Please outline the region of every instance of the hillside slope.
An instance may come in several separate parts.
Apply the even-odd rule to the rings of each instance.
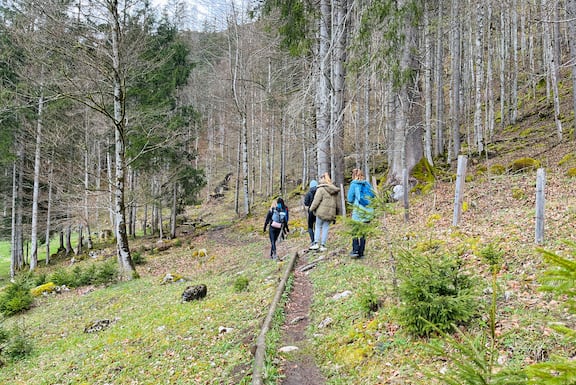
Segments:
[[[379,233],[368,240],[366,259],[349,259],[350,240],[342,221],[331,227],[328,253],[308,254],[304,215],[298,196],[286,202],[291,208],[292,234],[279,245],[281,256],[299,252],[310,260],[322,257],[316,267],[305,273],[313,285],[305,355],[313,357],[328,384],[431,384],[426,372],[448,371],[453,363],[430,354],[423,346],[429,340],[414,337],[404,331],[396,319],[397,299],[394,264],[403,252],[458,255],[467,272],[479,280],[482,314],[463,330],[474,338],[486,334],[488,321],[487,306],[490,300],[490,270],[478,255],[485,245],[495,245],[504,252],[504,268],[497,277],[497,304],[498,364],[515,368],[547,359],[553,352],[571,357],[575,348],[552,331],[547,323],[554,321],[573,322],[560,303],[538,291],[538,278],[545,267],[534,243],[535,170],[498,174],[492,170],[509,167],[514,160],[532,156],[546,169],[546,206],[545,249],[564,251],[563,239],[574,239],[576,216],[573,179],[566,176],[567,169],[576,166],[573,143],[568,139],[557,143],[553,122],[536,114],[525,116],[518,125],[501,130],[489,147],[488,157],[470,157],[462,218],[459,227],[452,227],[454,200],[454,171],[440,172],[432,190],[428,194],[410,196],[409,221],[399,203],[375,222]],[[266,202],[261,205],[254,216],[230,224],[232,206],[214,203],[191,209],[189,216],[202,218],[212,226],[161,245],[149,238],[132,242],[133,250],[141,250],[148,262],[138,268],[143,278],[106,287],[85,287],[37,299],[32,310],[4,321],[5,328],[20,327],[35,347],[30,357],[4,366],[0,372],[1,384],[249,384],[253,346],[284,265],[268,259],[268,235],[261,232]],[[277,383],[281,362],[295,357],[277,353],[280,333],[278,327],[270,332],[266,383]],[[180,296],[186,286],[205,282],[209,295],[199,302],[181,303]],[[85,325],[106,318],[111,326],[97,333],[84,333]],[[377,311],[365,313],[365,300],[374,296],[381,305]],[[186,282],[160,284],[167,273],[183,275]],[[199,249],[207,249],[207,255],[198,255]],[[284,322],[279,314],[276,326]]]

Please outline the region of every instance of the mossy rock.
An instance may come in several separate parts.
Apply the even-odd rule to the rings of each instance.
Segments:
[[[572,167],[566,171],[566,176],[570,177],[571,178],[575,178],[576,176],[576,167]]]
[[[508,170],[511,172],[521,172],[537,170],[541,166],[541,162],[532,158],[524,157],[525,158],[520,158],[514,161],[509,165]]]
[[[531,135],[533,132],[532,128],[527,128],[519,133],[519,137],[521,138],[525,138]]]
[[[426,157],[422,157],[422,158],[413,168],[411,173],[413,177],[417,179],[419,183],[427,184],[435,182],[435,171],[432,165],[427,161]]]
[[[489,168],[489,172],[494,175],[502,175],[506,173],[506,168],[502,165],[498,164],[494,164]]]
[[[558,165],[561,166],[566,165],[570,165],[576,163],[576,152],[572,152],[567,154],[559,161]]]
[[[483,165],[479,165],[476,170],[476,175],[483,175],[487,173],[488,171],[488,167],[486,165],[482,164]]]
[[[523,189],[517,188],[513,188],[512,191],[512,195],[513,199],[518,200],[522,200],[526,198],[525,192]]]
[[[44,294],[49,294],[55,291],[56,290],[56,286],[53,282],[49,282],[31,289],[31,293],[33,297],[38,297]]]

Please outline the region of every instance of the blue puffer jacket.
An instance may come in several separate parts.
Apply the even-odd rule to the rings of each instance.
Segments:
[[[368,181],[364,180],[352,180],[347,196],[348,203],[353,204],[352,219],[359,222],[369,222],[373,219],[374,213],[374,208],[367,206],[360,205],[362,186],[367,185],[371,189],[373,188]]]

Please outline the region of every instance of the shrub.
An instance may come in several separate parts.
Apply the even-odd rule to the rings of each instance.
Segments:
[[[116,282],[118,276],[118,272],[115,259],[109,259],[100,265],[97,270],[96,274],[93,281],[94,284],[107,284],[111,283]]]
[[[492,271],[496,271],[500,270],[501,265],[503,261],[504,252],[497,248],[494,244],[490,243],[480,250],[480,255],[485,262],[490,266]]]
[[[4,357],[12,361],[18,360],[24,358],[30,354],[32,350],[32,344],[24,334],[17,330],[15,330],[10,333],[8,338],[5,344],[1,350],[2,357]]]
[[[369,316],[380,308],[381,302],[371,286],[366,288],[360,293],[359,298],[359,304],[362,312],[367,316]]]
[[[60,286],[65,285],[69,287],[76,287],[77,285],[75,277],[73,273],[64,267],[60,267],[52,273],[50,277],[50,281],[54,283],[55,285]]]
[[[400,281],[399,292],[401,303],[398,312],[400,323],[411,333],[418,336],[426,336],[436,331],[451,331],[454,325],[464,324],[471,320],[477,312],[477,302],[475,294],[475,286],[471,278],[462,272],[460,260],[453,257],[433,255],[429,256],[406,253],[399,262],[399,275]]]
[[[94,278],[96,275],[97,271],[96,264],[93,263],[83,270],[78,266],[78,270],[75,269],[74,272],[77,277],[77,282],[79,286],[84,286],[89,285],[94,283]]]
[[[30,289],[28,281],[20,279],[13,283],[10,283],[0,295],[0,313],[6,316],[13,315],[24,311],[30,309],[33,302],[33,298]]]
[[[241,276],[237,277],[234,283],[234,288],[235,292],[241,292],[247,290],[249,283],[249,279],[245,276]]]
[[[132,252],[131,255],[132,261],[133,261],[135,265],[142,265],[146,263],[146,259],[145,258],[141,252]],[[180,242],[181,244],[181,241]]]

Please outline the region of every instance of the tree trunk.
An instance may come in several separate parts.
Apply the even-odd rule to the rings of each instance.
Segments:
[[[484,7],[482,2],[478,2],[476,6],[477,18],[476,26],[477,28],[476,34],[475,55],[475,103],[474,120],[475,142],[478,153],[481,154],[484,150],[484,133],[482,116],[483,100],[484,60],[483,61],[484,45]]]
[[[17,244],[16,240],[18,236],[16,224],[16,218],[18,211],[17,207],[18,197],[18,186],[17,182],[18,178],[16,177],[18,170],[16,166],[18,160],[14,160],[12,167],[12,231],[10,239],[10,279],[14,279],[16,275],[16,271],[18,268],[18,253]]]
[[[93,246],[90,228],[90,221],[89,198],[89,172],[90,174],[89,165],[89,140],[88,125],[86,121],[85,130],[85,141],[84,162],[84,216],[86,231],[87,242],[87,246],[88,250],[92,250]]]
[[[41,86],[41,94],[38,101],[37,121],[36,138],[36,143],[34,163],[34,176],[33,189],[32,212],[31,235],[31,247],[30,270],[32,271],[37,267],[38,261],[38,218],[39,194],[40,165],[43,121],[44,99],[43,91]]]
[[[234,11],[231,23],[233,28],[234,38],[229,41],[230,57],[232,76],[232,80],[231,85],[234,102],[240,119],[239,156],[238,161],[241,168],[242,174],[238,173],[238,180],[242,180],[242,191],[244,203],[243,214],[247,216],[250,212],[249,177],[248,146],[248,127],[246,97],[245,86],[241,84],[243,77],[243,66],[241,54],[241,41],[236,20],[236,14]],[[239,212],[239,203],[236,212]]]
[[[457,158],[460,152],[461,141],[460,140],[460,112],[461,58],[460,49],[461,45],[460,30],[460,0],[452,0],[451,23],[452,32],[451,39],[451,57],[452,79],[450,112],[451,114],[452,152],[449,156],[449,162]]]
[[[344,145],[343,141],[344,135],[345,87],[346,74],[344,65],[346,58],[347,45],[348,21],[347,14],[348,8],[346,0],[332,0],[332,40],[334,44],[332,59],[332,75],[333,93],[332,97],[331,112],[333,146],[331,150],[332,167],[333,171],[332,176],[333,182],[337,185],[344,184]]]
[[[487,27],[487,32],[486,41],[488,46],[487,63],[486,90],[486,107],[487,111],[485,128],[487,131],[486,135],[489,141],[492,141],[494,133],[495,123],[495,108],[493,82],[494,82],[493,75],[493,62],[494,46],[492,40],[492,29]],[[492,7],[491,3],[488,3],[488,11],[487,20],[492,20]]]
[[[125,157],[125,147],[126,143],[125,132],[126,119],[125,118],[126,86],[122,76],[124,72],[120,55],[121,28],[120,23],[120,16],[118,6],[118,0],[108,0],[110,21],[112,26],[111,33],[113,72],[113,91],[114,99],[113,101],[115,141],[115,184],[114,188],[115,202],[115,215],[119,269],[120,278],[129,280],[137,277],[136,269],[131,257],[126,227],[125,196],[125,174],[126,170]]]
[[[555,56],[554,41],[551,31],[550,24],[553,22],[559,22],[556,20],[551,20],[553,13],[551,7],[555,7],[555,2],[550,2],[547,0],[542,0],[543,37],[545,46],[544,47],[547,67],[547,71],[549,75],[551,86],[555,113],[556,133],[559,141],[562,140],[563,132],[560,113],[560,104],[557,73],[558,73],[557,64],[560,59]]]
[[[72,246],[71,239],[72,233],[71,226],[69,223],[66,227],[65,242],[65,248],[66,252],[65,253],[67,257],[73,251]]]
[[[78,239],[76,255],[78,255],[82,254],[83,250],[83,231],[84,227],[81,223],[78,227],[78,235],[77,233]]]
[[[573,115],[576,116],[576,0],[567,0],[566,5],[568,29],[569,31],[569,39],[568,37],[569,47],[570,59],[569,61],[571,69],[572,85],[573,94],[572,97],[572,103]],[[576,125],[573,125],[576,129]]]
[[[430,11],[428,8],[428,3],[424,1],[424,10],[423,14],[424,22],[424,47],[425,53],[424,58],[424,98],[425,108],[424,125],[425,129],[424,144],[424,152],[427,159],[430,164],[433,165],[432,144],[432,91],[432,78],[433,74],[432,61],[432,41],[430,25]]]
[[[113,182],[112,184],[113,178],[112,179],[113,170],[112,172],[113,167],[111,154],[109,148],[111,147],[109,142],[107,143],[106,160],[107,170],[108,184],[108,207],[110,226],[111,229],[114,229],[114,235],[117,239],[118,236],[116,232],[116,226],[114,212],[114,203]]]
[[[177,205],[178,187],[178,183],[174,181],[173,186],[172,207],[171,206],[170,235],[171,239],[175,239],[176,237],[176,231],[177,225],[176,227],[177,213]]]
[[[46,230],[45,234],[46,242],[46,255],[45,262],[47,266],[50,262],[50,258],[51,254],[50,245],[51,221],[52,198],[53,192],[53,165],[52,161],[50,161],[48,185],[48,195],[46,219]]]
[[[330,70],[329,66],[330,42],[331,2],[328,0],[320,0],[319,37],[318,53],[317,60],[319,64],[318,73],[318,85],[316,89],[316,101],[317,111],[316,115],[317,143],[317,171],[319,176],[325,172],[330,172],[331,167],[330,162],[331,153],[330,150],[330,129],[329,125],[330,121]]]
[[[436,41],[435,77],[436,85],[436,123],[435,136],[434,157],[444,153],[445,149],[444,136],[444,68],[444,47],[443,18],[444,14],[443,9],[444,0],[438,0],[437,32]]]
[[[506,10],[502,3],[500,14],[500,53],[499,57],[500,61],[500,103],[501,129],[504,128],[508,121],[508,114],[506,110],[506,64],[508,56],[506,41],[506,28],[507,24],[505,18],[506,14]]]
[[[397,98],[397,107],[398,105],[396,124],[391,151],[394,153],[388,176],[388,184],[402,184],[404,168],[409,175],[415,165],[424,157],[422,139],[423,131],[420,123],[421,119],[420,94],[418,82],[420,69],[415,56],[417,49],[416,27],[413,19],[414,15],[408,10],[405,14],[405,18],[402,22],[402,34],[404,38],[400,54],[399,66],[402,74],[410,74],[410,77],[403,78],[400,83]],[[399,2],[399,9],[410,8],[405,2]]]
[[[518,112],[518,73],[519,69],[518,60],[518,19],[517,0],[513,0],[512,5],[511,16],[512,20],[511,31],[512,55],[512,69],[510,74],[511,78],[510,90],[511,94],[510,109],[511,110],[510,117],[510,124],[516,124]]]

